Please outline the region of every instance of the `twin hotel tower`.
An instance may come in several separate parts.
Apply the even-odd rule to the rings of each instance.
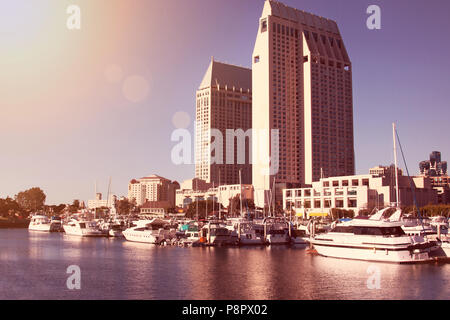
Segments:
[[[355,175],[353,124],[352,74],[350,61],[336,22],[290,7],[278,2],[267,0],[261,16],[252,58],[252,69],[226,64],[212,60],[197,92],[196,99],[196,114],[195,177],[213,185],[253,184],[256,199],[267,201],[268,190],[276,189],[279,195],[282,189],[304,187],[321,178]],[[239,160],[237,138],[227,139],[226,129],[241,130],[248,135],[245,139],[245,161]],[[223,154],[212,145],[212,133],[214,129],[219,130],[223,137]],[[231,155],[234,159],[233,164],[225,160]],[[223,161],[214,159],[220,155]]]

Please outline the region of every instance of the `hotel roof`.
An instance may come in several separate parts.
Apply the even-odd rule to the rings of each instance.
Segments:
[[[251,90],[252,86],[252,73],[251,69],[234,65],[232,65],[216,61],[212,58],[209,66],[198,89],[203,89],[211,86],[215,86],[219,84],[221,86],[235,87],[238,90],[242,88],[244,91]]]
[[[266,0],[263,12],[263,16],[270,15],[276,16],[285,19],[305,24],[305,25],[339,35],[339,30],[335,21],[322,17],[294,8],[287,6],[280,2],[270,0]]]

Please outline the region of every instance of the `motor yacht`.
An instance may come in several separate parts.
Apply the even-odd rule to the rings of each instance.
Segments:
[[[215,246],[220,246],[232,244],[231,232],[223,223],[219,222],[209,222],[201,228],[201,237],[200,241],[206,245]]]
[[[35,215],[31,217],[31,219],[28,228],[30,231],[51,232],[55,232],[59,231],[59,227],[57,223],[54,222],[46,216],[42,215]]]
[[[410,236],[405,233],[402,228],[402,222],[368,219],[355,219],[337,225],[327,233],[318,235],[311,240],[319,255],[330,257],[371,261],[399,263],[414,263],[431,261],[433,252],[439,248],[439,243],[432,241],[428,241],[419,235]]]
[[[98,224],[94,221],[81,220],[71,219],[67,224],[63,224],[64,231],[68,235],[74,236],[89,237],[102,237],[106,236],[105,232],[104,232],[99,228]]]
[[[238,237],[239,245],[264,245],[265,243],[264,234],[264,230],[263,226],[258,225],[248,222],[244,223],[238,223]]]
[[[157,218],[150,220],[143,220],[135,221],[133,226],[127,229],[122,232],[126,240],[134,242],[138,242],[154,244],[163,244],[171,240],[176,237],[176,229],[169,229],[170,225],[167,221]]]
[[[266,239],[267,243],[271,245],[278,245],[278,244],[282,245],[289,244],[290,240],[287,232],[288,228],[286,223],[274,222],[266,225],[267,230]]]

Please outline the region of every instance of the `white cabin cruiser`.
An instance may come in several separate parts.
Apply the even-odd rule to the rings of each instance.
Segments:
[[[136,225],[123,231],[122,233],[126,240],[134,242],[148,243],[153,244],[162,244],[176,237],[176,229],[169,229],[170,224],[168,222],[161,219],[156,218],[151,220],[141,220],[133,222]]]
[[[268,244],[273,245],[278,245],[278,244],[282,245],[289,244],[290,240],[287,231],[287,227],[286,223],[282,223],[274,222],[274,223],[267,225],[267,231],[266,240]]]
[[[31,217],[30,223],[28,228],[30,231],[51,232],[58,232],[60,227],[61,226],[56,223],[55,223],[46,216],[42,215],[35,215]]]
[[[432,261],[432,252],[436,250],[440,247],[436,242],[428,241],[420,236],[410,236],[406,235],[402,228],[402,222],[395,222],[378,220],[362,219],[354,219],[350,221],[337,225],[328,233],[315,236],[312,242],[318,254],[329,257],[371,261],[399,263],[414,263]]]
[[[208,222],[201,230],[201,237],[200,241],[206,245],[217,246],[228,245],[232,243],[231,231],[223,223],[219,222]]]
[[[239,245],[263,245],[265,244],[264,235],[264,229],[262,225],[258,225],[251,223],[239,223],[238,226],[238,231]]]
[[[103,237],[107,235],[99,228],[98,224],[94,221],[80,221],[75,219],[71,219],[67,224],[63,224],[64,231],[68,235],[86,237]]]

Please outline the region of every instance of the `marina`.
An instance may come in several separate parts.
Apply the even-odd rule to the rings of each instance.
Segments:
[[[199,247],[183,248],[172,246],[165,247],[108,238],[90,238],[67,236],[63,233],[37,233],[22,229],[2,229],[0,233],[0,273],[0,299],[243,299],[448,299],[450,282],[450,264],[428,264],[408,265],[373,263],[363,261],[334,259],[310,254],[306,249],[292,246]],[[66,286],[68,275],[65,270],[73,264],[81,268],[81,290],[69,290]],[[369,266],[379,268],[380,280],[380,289],[368,289]]]

